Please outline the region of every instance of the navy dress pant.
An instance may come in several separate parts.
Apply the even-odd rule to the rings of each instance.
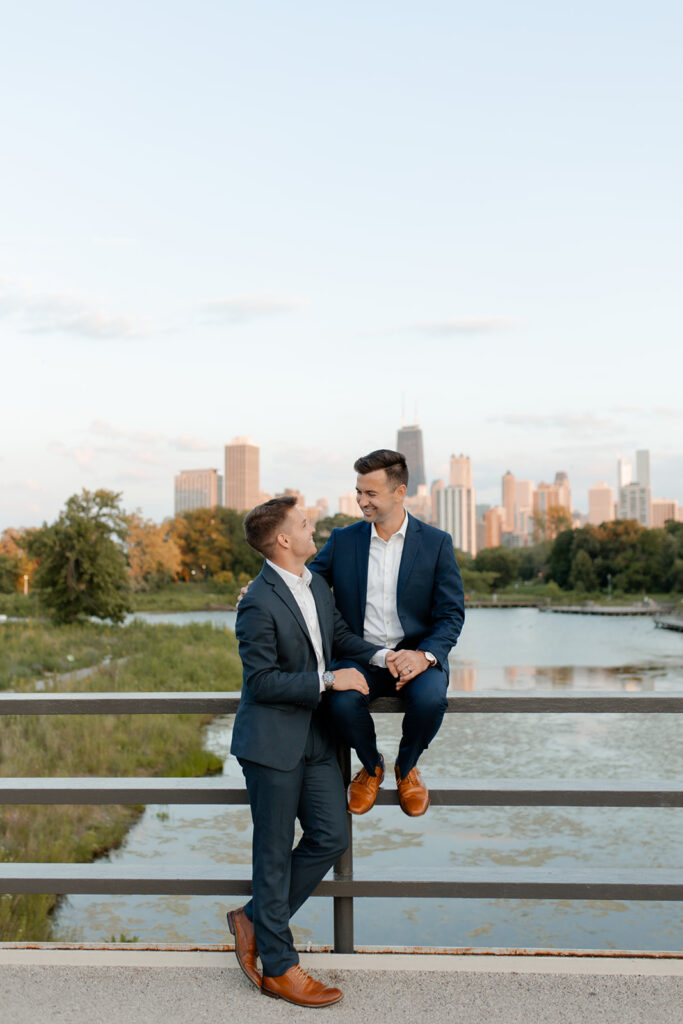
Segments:
[[[313,714],[303,758],[292,771],[282,771],[239,758],[245,778],[253,822],[252,863],[252,898],[245,907],[246,916],[253,922],[258,950],[266,977],[279,977],[299,961],[288,921],[315,889],[326,873],[348,846],[348,830],[344,784],[328,733],[320,727],[317,712]],[[295,822],[298,817],[304,834],[293,850]]]
[[[374,774],[379,758],[374,724],[369,709],[370,701],[382,696],[396,696],[396,681],[388,670],[362,666],[351,661],[338,661],[334,668],[353,667],[365,675],[370,693],[366,696],[356,691],[332,691],[328,692],[327,711],[331,725],[339,742],[354,748],[360,761],[370,774]],[[447,706],[448,675],[439,667],[434,665],[406,684],[397,694],[404,702],[405,711],[402,726],[402,735],[396,760],[402,779],[413,768],[440,728]]]

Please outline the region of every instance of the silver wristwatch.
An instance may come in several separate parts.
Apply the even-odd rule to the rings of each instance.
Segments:
[[[322,680],[326,691],[333,689],[335,680],[335,673],[330,670],[326,670],[322,676]]]
[[[422,651],[422,653],[428,662],[430,666],[434,666],[437,664],[437,660],[435,656],[430,652],[426,651]]]

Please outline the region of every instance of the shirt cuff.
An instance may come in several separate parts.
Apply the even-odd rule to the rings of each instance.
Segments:
[[[319,672],[320,691],[321,695],[325,690],[325,684],[323,680],[323,672]]]
[[[370,659],[370,664],[376,667],[386,668],[386,656],[390,650],[385,648],[376,652]]]

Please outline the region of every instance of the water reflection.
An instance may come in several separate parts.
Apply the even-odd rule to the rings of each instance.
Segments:
[[[667,867],[679,872],[683,855],[683,817],[679,809],[474,807],[432,808],[422,819],[408,819],[395,807],[379,807],[354,821],[354,858],[376,877],[403,865],[407,875],[443,875],[455,866],[504,865],[624,867]],[[683,776],[683,746],[678,715],[498,714],[447,715],[440,733],[420,762],[426,781],[467,779],[674,780]],[[683,686],[683,637],[654,629],[649,621],[623,619],[580,621],[581,617],[542,616],[532,610],[469,612],[466,632],[451,659],[451,687],[454,692],[505,689],[669,690]],[[681,949],[681,904],[602,901],[442,900],[363,899],[355,903],[356,941],[365,944],[651,949]],[[72,896],[61,904],[55,916],[56,934],[84,942],[122,933],[151,941],[226,942],[225,910],[239,901],[212,897],[114,897]],[[191,868],[224,863],[227,875],[250,862],[251,817],[246,807],[149,807],[112,859],[126,864],[149,858]],[[292,924],[297,942],[332,942],[331,902],[313,899],[302,908]],[[238,764],[228,755],[233,718],[216,718],[206,731],[206,747],[225,757],[225,780],[242,780]],[[400,737],[400,715],[376,716],[378,742],[389,764],[393,761]],[[394,786],[390,771],[385,785]]]

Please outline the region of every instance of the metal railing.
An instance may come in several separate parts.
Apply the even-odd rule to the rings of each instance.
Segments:
[[[353,906],[355,897],[587,899],[634,900],[683,900],[683,878],[672,869],[633,869],[454,867],[447,877],[405,877],[398,871],[376,879],[354,870],[352,821],[349,815],[350,846],[335,866],[333,878],[322,881],[315,894],[334,898],[334,951],[353,952]],[[223,866],[191,873],[176,869],[153,870],[99,860],[92,863],[0,863],[0,893],[248,895],[251,889],[249,864],[226,879]],[[493,779],[430,783],[431,806],[683,807],[683,782],[581,782]],[[248,804],[246,790],[218,778],[82,778],[0,778],[0,804]],[[240,693],[195,692],[137,693],[80,693],[0,694],[0,715],[69,714],[234,714]],[[448,696],[448,713],[683,713],[683,693],[548,693],[529,691],[506,693],[468,693]],[[373,712],[394,713],[403,711],[399,698],[381,698],[372,705]],[[399,806],[395,789],[380,789],[377,804]],[[340,749],[340,763],[346,783],[350,777],[350,750]]]

